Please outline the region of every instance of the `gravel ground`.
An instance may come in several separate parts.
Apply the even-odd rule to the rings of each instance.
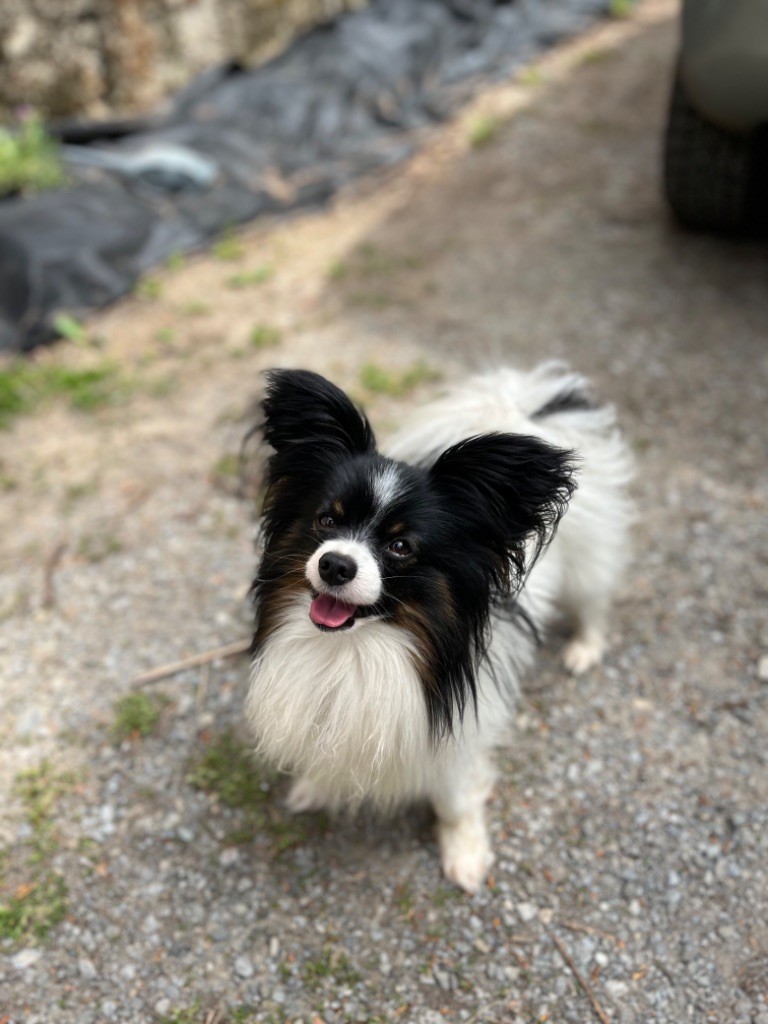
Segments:
[[[141,294],[87,325],[93,344],[67,345],[40,357],[40,367],[111,365],[119,402],[86,413],[54,399],[2,433],[0,527],[0,788],[0,1020],[17,1024],[332,1022],[702,1022],[768,1024],[768,492],[765,475],[768,374],[766,248],[684,235],[669,223],[658,194],[659,142],[674,44],[674,3],[649,0],[634,19],[604,27],[548,56],[518,82],[487,90],[457,123],[440,131],[410,165],[364,183],[319,214],[254,230],[215,253],[158,276]],[[614,400],[638,454],[636,554],[615,617],[612,649],[603,666],[577,682],[564,677],[554,637],[526,685],[517,731],[490,809],[498,859],[487,888],[471,899],[441,882],[429,814],[418,807],[389,822],[286,816],[285,781],[251,769],[241,719],[247,676],[245,659],[221,661],[136,689],[131,680],[147,668],[239,639],[250,630],[245,594],[253,565],[249,505],[234,494],[233,457],[262,368],[275,362],[324,370],[364,398],[381,428],[463,366],[501,358],[526,365],[550,356],[567,358]]]

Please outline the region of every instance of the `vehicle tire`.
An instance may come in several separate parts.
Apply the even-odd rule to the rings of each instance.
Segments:
[[[664,187],[667,200],[677,219],[686,226],[694,229],[743,234],[759,230],[765,214],[765,204],[757,190],[761,160],[754,134],[734,135],[702,118],[688,100],[678,71],[674,81],[664,144]],[[768,191],[768,182],[762,182],[762,190]]]

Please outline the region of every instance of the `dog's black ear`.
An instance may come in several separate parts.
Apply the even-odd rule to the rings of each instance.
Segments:
[[[316,459],[326,464],[344,455],[364,454],[375,449],[375,439],[367,418],[338,387],[316,373],[300,370],[272,370],[267,373],[267,388],[262,404],[264,415],[263,436],[279,457],[295,462]]]
[[[509,570],[513,570],[518,583],[552,536],[575,488],[574,474],[577,460],[573,452],[560,449],[532,436],[492,433],[469,438],[445,450],[430,470],[433,483],[452,505],[476,543],[492,550],[507,568],[501,573],[511,583]],[[533,539],[533,549],[528,548],[529,538]]]

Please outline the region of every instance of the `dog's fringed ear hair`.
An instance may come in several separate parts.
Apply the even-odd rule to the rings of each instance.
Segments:
[[[262,405],[264,419],[262,428],[264,439],[275,451],[273,469],[279,467],[281,473],[305,472],[312,476],[318,471],[325,471],[329,465],[346,455],[364,454],[375,450],[375,439],[367,418],[338,387],[316,373],[300,370],[271,370],[266,374],[267,386]]]
[[[519,585],[525,574],[553,535],[576,486],[574,476],[577,460],[573,452],[560,449],[532,436],[492,433],[469,438],[446,450],[438,459],[430,471],[433,482],[460,515],[476,541],[504,560],[506,583]],[[534,541],[533,549],[529,551],[529,537]]]

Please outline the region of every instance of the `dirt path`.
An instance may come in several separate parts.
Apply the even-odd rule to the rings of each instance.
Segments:
[[[68,344],[43,357],[44,367],[91,368],[103,376],[116,401],[99,407],[98,384],[54,378],[62,395],[0,433],[0,851],[0,1012],[15,1023],[366,1021],[594,1021],[630,1022],[768,1024],[768,685],[768,507],[765,411],[768,404],[766,249],[685,235],[669,223],[659,195],[659,150],[675,34],[671,1],[649,0],[634,20],[607,25],[544,58],[516,84],[486,90],[460,120],[432,137],[413,163],[360,185],[325,211],[229,239],[214,253],[154,276],[142,293],[87,325],[91,343]],[[527,686],[519,730],[491,809],[498,860],[490,887],[472,901],[441,884],[428,817],[416,810],[387,825],[368,819],[332,826],[320,816],[293,821],[281,810],[284,782],[249,776],[240,718],[248,671],[243,659],[196,669],[142,691],[150,697],[117,707],[141,670],[248,635],[246,592],[253,566],[249,508],[234,496],[233,459],[263,368],[278,362],[324,371],[363,399],[381,431],[443,379],[493,359],[526,363],[565,357],[614,400],[639,456],[637,552],[616,617],[613,649],[604,667],[577,683],[564,678],[553,642]],[[591,1003],[561,949],[594,995]]]

